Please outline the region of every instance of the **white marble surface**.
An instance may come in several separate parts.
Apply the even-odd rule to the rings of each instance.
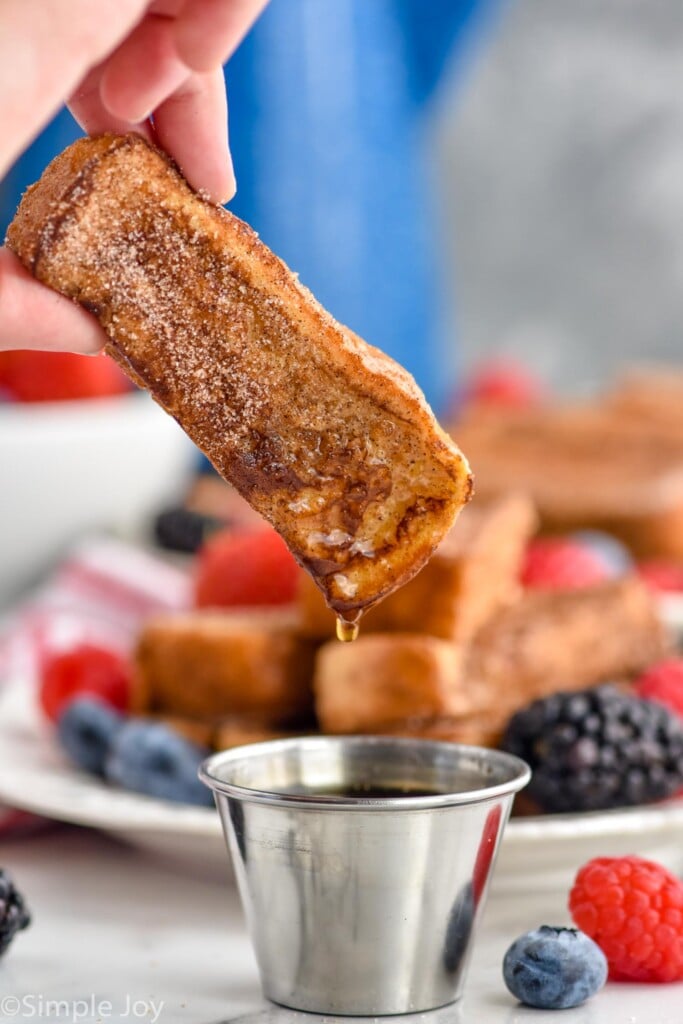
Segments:
[[[296,1017],[308,1023],[315,1018],[264,1006],[236,892],[233,886],[176,872],[154,858],[90,831],[62,829],[21,841],[4,841],[0,846],[0,863],[11,870],[27,898],[35,919],[30,929],[18,936],[0,971],[0,1021],[84,1022],[102,1024],[109,1020],[169,1024],[215,1024],[245,1015],[244,1024],[289,1024]],[[585,1007],[556,1014],[518,1007],[505,990],[499,970],[505,948],[517,934],[540,923],[567,923],[563,890],[492,899],[475,950],[466,999],[462,1005],[420,1018],[455,1024],[663,1024],[680,1024],[683,1019],[683,984],[659,987],[611,985]]]

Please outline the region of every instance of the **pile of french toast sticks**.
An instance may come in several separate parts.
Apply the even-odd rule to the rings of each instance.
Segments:
[[[533,503],[525,496],[512,494],[489,500],[475,499],[424,569],[413,580],[364,616],[359,639],[346,645],[335,639],[335,618],[312,581],[302,571],[297,604],[279,609],[197,610],[149,619],[141,634],[136,655],[135,705],[137,711],[162,717],[194,741],[220,748],[301,732],[397,734],[495,746],[510,715],[530,701],[556,690],[579,689],[607,680],[629,678],[660,657],[668,645],[650,592],[632,575],[575,591],[523,591],[518,582],[519,565],[527,542],[538,526]]]
[[[539,531],[603,529],[627,542],[636,556],[683,558],[683,375],[654,371],[629,374],[592,403],[563,403],[527,411],[470,407],[451,429],[476,468],[476,494],[426,566],[412,580],[364,615],[359,640],[345,645],[335,639],[335,619],[312,580],[302,571],[296,604],[284,609],[190,612],[149,620],[141,635],[136,656],[136,699],[139,710],[166,718],[192,738],[219,748],[296,732],[397,734],[495,746],[511,714],[533,700],[559,690],[578,690],[607,681],[628,680],[668,652],[671,644],[652,594],[634,573],[577,590],[525,590],[518,584],[520,566],[528,542]]]

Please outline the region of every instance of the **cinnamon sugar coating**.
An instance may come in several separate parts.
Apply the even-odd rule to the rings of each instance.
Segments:
[[[411,377],[395,363],[336,322],[244,223],[194,194],[167,157],[135,135],[81,139],[59,156],[25,195],[8,233],[8,243],[37,279],[78,302],[97,316],[110,338],[109,352],[180,424],[218,470],[280,532],[300,563],[309,570],[334,610],[349,615],[371,605],[412,577],[424,565],[470,495],[471,481],[466,460],[438,424]]]

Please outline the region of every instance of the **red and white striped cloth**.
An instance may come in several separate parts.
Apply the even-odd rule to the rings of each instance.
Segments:
[[[191,583],[189,574],[150,552],[114,538],[97,536],[86,539],[77,545],[44,583],[15,609],[0,625],[0,687],[11,682],[35,686],[40,664],[46,653],[65,649],[83,642],[93,643],[124,653],[129,652],[145,619],[158,612],[182,610],[190,605]],[[0,805],[0,837],[33,829],[40,820],[24,812]]]

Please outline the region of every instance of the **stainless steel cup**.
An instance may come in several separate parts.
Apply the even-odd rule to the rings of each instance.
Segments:
[[[530,773],[523,761],[496,751],[447,743],[383,737],[315,737],[254,744],[214,755],[201,766],[200,777],[213,790],[234,865],[266,997],[287,1007],[324,1014],[372,1016],[426,1011],[454,1001],[461,995],[466,968],[497,850],[515,792],[527,783]],[[431,791],[435,794],[382,798],[330,795],[330,791],[360,787]]]

